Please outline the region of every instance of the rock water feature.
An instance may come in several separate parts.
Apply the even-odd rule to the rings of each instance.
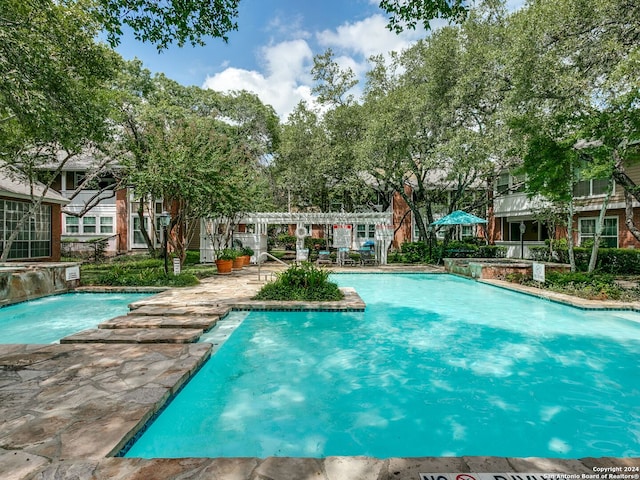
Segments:
[[[0,306],[12,304],[53,294],[63,293],[80,285],[79,263],[34,263],[21,262],[0,264]]]

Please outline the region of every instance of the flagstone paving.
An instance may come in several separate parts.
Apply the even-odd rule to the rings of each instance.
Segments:
[[[217,347],[210,344],[126,343],[156,334],[168,334],[166,342],[192,335],[199,336],[209,323],[222,317],[232,308],[273,308],[275,304],[250,300],[263,282],[257,280],[256,270],[249,269],[241,273],[208,279],[197,287],[169,290],[131,305],[130,315],[106,322],[87,340],[108,332],[120,338],[119,343],[80,343],[53,345],[0,345],[0,480],[109,479],[169,480],[174,479],[267,480],[283,479],[364,480],[420,480],[419,473],[442,472],[548,472],[593,474],[595,468],[640,466],[639,458],[566,460],[533,458],[527,459],[487,457],[401,458],[379,459],[364,457],[292,458],[241,458],[133,459],[113,457],[192,375]],[[412,268],[394,266],[379,269],[343,268],[339,271],[405,271],[434,272],[440,270],[422,267]],[[348,309],[365,308],[356,291],[347,290],[347,298],[341,306]],[[286,308],[335,308],[336,304],[308,305],[298,303],[287,304]]]

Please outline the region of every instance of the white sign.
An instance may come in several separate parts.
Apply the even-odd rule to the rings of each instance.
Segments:
[[[178,258],[174,258],[173,261],[173,271],[174,275],[179,275],[181,272],[181,266],[180,259]]]
[[[339,225],[333,224],[333,246],[336,248],[351,248],[352,240],[352,225]]]
[[[79,266],[75,266],[73,267],[67,267],[65,270],[65,279],[66,281],[79,280],[80,278],[80,271]]]
[[[545,266],[543,263],[533,262],[533,280],[536,281],[544,283],[545,281]]]

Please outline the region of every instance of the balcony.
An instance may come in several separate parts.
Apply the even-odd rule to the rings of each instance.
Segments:
[[[535,209],[536,210],[550,206],[550,202],[540,196],[529,197],[526,193],[514,193],[496,197],[494,199],[494,215],[498,217],[531,215]]]

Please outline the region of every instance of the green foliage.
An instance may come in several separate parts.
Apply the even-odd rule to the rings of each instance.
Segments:
[[[334,301],[341,300],[344,296],[335,283],[329,281],[328,279],[330,272],[320,268],[309,262],[304,262],[298,265],[292,265],[285,271],[279,274],[274,282],[270,282],[263,286],[263,287],[254,298],[259,300],[302,301]]]
[[[596,268],[597,272],[618,275],[633,275],[640,274],[640,251],[633,249],[600,248],[599,250]],[[592,248],[576,247],[574,251],[577,269],[581,271],[586,271],[588,266]],[[555,251],[558,263],[568,263],[568,253],[566,248],[559,248]]]
[[[160,2],[156,0],[96,0],[90,4],[91,10],[103,25],[109,42],[114,46],[118,45],[124,24],[132,29],[136,39],[156,45],[159,51],[174,43],[181,47],[188,43],[194,46],[205,44],[203,38],[209,36],[227,41],[227,32],[238,29],[234,18],[238,15],[239,0],[192,0],[188,2]]]
[[[242,255],[247,256],[251,256],[255,254],[254,250],[249,247],[243,247],[241,250]]]
[[[622,288],[615,284],[615,279],[613,275],[603,274],[592,274],[580,272],[571,273],[549,272],[546,276],[545,287],[559,292],[571,294],[587,298],[608,299],[619,299],[622,294]]]
[[[216,254],[216,258],[220,260],[234,260],[238,257],[240,252],[238,252],[238,250],[226,248],[222,250]]]
[[[197,285],[199,282],[195,275],[184,272],[177,276],[170,273],[165,275],[163,270],[154,268],[131,270],[117,266],[110,269],[99,274],[94,284],[98,285],[121,286],[165,286],[180,287]]]
[[[436,242],[430,249],[428,242],[403,242],[400,252],[393,252],[387,257],[390,263],[439,263],[443,257],[454,258],[504,258],[506,255],[506,247],[491,245],[479,245],[473,242],[456,241],[452,241],[447,244],[447,248],[445,250],[443,242]]]
[[[548,246],[529,246],[529,255],[531,260],[542,262],[550,261],[550,252]]]
[[[108,132],[106,119],[110,97],[106,84],[116,75],[117,56],[105,46],[94,41],[100,26],[82,9],[82,4],[70,2],[3,0],[0,10],[0,159],[14,161],[13,155],[19,152],[33,152],[34,147],[55,143],[57,147],[75,152],[89,141],[104,141]]]
[[[404,242],[401,247],[401,251],[403,258],[403,263],[421,263],[429,261],[429,250],[427,242]]]
[[[452,0],[448,1],[432,0],[381,0],[379,6],[390,15],[389,20],[388,28],[396,33],[400,33],[406,29],[414,29],[418,23],[422,24],[427,31],[431,28],[430,23],[432,20],[440,18],[452,21],[460,21],[464,19],[468,12],[468,3],[464,0]]]
[[[294,235],[284,234],[279,234],[276,238],[276,245],[282,246],[287,250],[294,250],[296,245],[297,239]]]
[[[83,285],[126,286],[163,286],[178,287],[195,285],[199,283],[198,279],[215,274],[215,269],[211,267],[198,269],[185,267],[180,275],[175,276],[170,273],[165,276],[163,260],[149,258],[145,256],[124,256],[99,264],[82,264],[81,269],[81,281]]]
[[[197,250],[189,250],[186,252],[186,256],[183,265],[194,265],[200,263],[200,252]]]

